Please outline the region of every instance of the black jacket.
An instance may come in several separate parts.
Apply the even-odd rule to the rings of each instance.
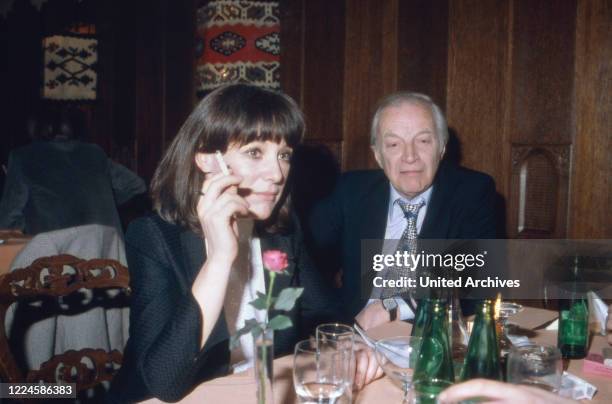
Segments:
[[[309,221],[309,231],[317,252],[325,251],[326,262],[333,262],[332,256],[337,253],[335,265],[343,269],[342,294],[346,309],[344,321],[352,319],[364,306],[367,300],[362,287],[361,264],[361,241],[368,239],[384,240],[386,227],[390,190],[389,181],[382,170],[346,172],[339,180],[333,193],[314,208]],[[422,239],[496,239],[495,202],[495,185],[491,177],[485,174],[459,167],[443,162],[439,167],[434,180],[434,186],[424,222],[418,237]]]
[[[204,241],[195,233],[164,221],[157,215],[134,221],[126,233],[126,249],[132,289],[130,320],[130,335],[126,348],[122,368],[112,383],[108,402],[133,402],[155,397],[165,401],[178,401],[202,381],[228,373],[229,360],[229,336],[224,316],[220,316],[204,348],[200,351],[201,315],[199,307],[191,292],[191,287],[205,259]],[[306,289],[290,315],[295,325],[291,328],[275,333],[275,352],[276,356],[290,353],[298,339],[307,337],[319,322],[337,320],[334,311],[338,306],[329,290],[319,278],[302,246],[301,234],[297,231],[291,236],[276,235],[261,237],[262,250],[279,249],[289,254],[289,276],[276,277],[274,295],[287,286],[301,285]]]

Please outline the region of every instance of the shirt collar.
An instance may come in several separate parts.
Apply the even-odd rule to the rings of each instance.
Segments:
[[[388,213],[388,222],[392,221],[397,218],[398,215],[403,217],[404,215],[399,206],[396,202],[398,198],[401,199],[410,204],[417,204],[422,202],[424,203],[424,207],[428,205],[433,189],[433,184],[423,192],[412,199],[408,199],[404,197],[395,189],[390,182],[390,195]]]

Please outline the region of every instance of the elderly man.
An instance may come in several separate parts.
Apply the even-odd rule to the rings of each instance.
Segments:
[[[341,290],[348,321],[354,317],[363,327],[368,328],[396,318],[409,319],[413,317],[413,308],[399,297],[380,299],[373,295],[366,296],[362,293],[361,258],[361,240],[367,239],[408,240],[417,238],[426,239],[483,239],[496,237],[496,223],[494,210],[495,188],[492,178],[484,174],[458,167],[442,161],[448,137],[448,128],[443,114],[438,106],[428,97],[419,93],[399,92],[386,97],[379,104],[372,121],[371,132],[371,149],[382,170],[348,172],[341,177],[333,193],[314,208],[310,220],[310,230],[316,248],[336,252],[342,275]]]

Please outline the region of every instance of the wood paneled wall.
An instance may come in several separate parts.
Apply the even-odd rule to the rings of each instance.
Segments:
[[[573,108],[574,88],[574,77],[576,1],[566,1],[554,6],[548,2],[539,0],[532,2],[514,2],[512,10],[512,47],[510,59],[510,112],[509,121],[504,123],[509,127],[512,157],[511,166],[513,181],[507,190],[510,201],[509,220],[511,234],[522,237],[546,237],[561,238],[567,236],[567,221],[569,193],[569,173],[571,146],[574,130],[574,112]]]
[[[449,1],[449,33],[446,111],[449,127],[453,128],[460,141],[462,165],[485,172],[495,177],[498,189],[506,188],[506,179],[503,174],[505,170],[504,145],[508,136],[504,123],[506,113],[508,84],[506,80],[508,72],[508,22],[509,6],[499,6],[505,2],[481,2],[477,0],[459,1]]]
[[[449,124],[458,139],[462,164],[494,176],[499,194],[505,202],[508,234],[513,237],[612,237],[612,220],[607,212],[612,203],[612,2],[608,0],[527,1],[429,0],[282,0],[281,5],[281,80],[283,89],[301,103],[307,119],[309,143],[323,143],[335,152],[344,170],[375,167],[369,147],[369,123],[378,98],[397,89],[429,93],[447,113]],[[149,180],[166,146],[193,107],[193,50],[196,0],[138,0],[130,2],[91,0],[100,37],[100,97],[92,109],[94,139],[110,154]],[[12,55],[0,80],[4,90],[2,157],[14,146],[26,142],[21,130],[27,109],[38,97],[40,38],[49,25],[49,18],[33,10],[28,2],[15,2],[15,10],[0,25],[2,50]],[[61,0],[50,0],[42,10],[54,8]]]
[[[576,120],[573,147],[571,200],[569,216],[569,235],[578,238],[612,238],[612,222],[610,211],[612,202],[612,2],[604,0],[578,0],[576,30],[575,86],[576,90],[574,105]]]
[[[42,68],[41,38],[47,34],[64,32],[67,27],[78,21],[94,24],[99,45],[98,82],[98,96],[95,102],[76,103],[86,110],[90,119],[91,140],[103,147],[110,156],[136,171],[147,180],[150,179],[163,151],[193,107],[193,83],[195,15],[195,0],[137,0],[128,2],[117,0],[90,0],[79,3],[60,0],[48,0],[38,12],[26,1],[16,1],[6,19],[0,19],[0,50],[8,56],[0,81],[3,89],[3,123],[0,159],[4,162],[9,150],[28,141],[24,129],[26,116],[40,99]]]
[[[342,166],[346,169],[358,169],[365,163],[367,167],[375,167],[376,163],[371,155],[369,134],[370,118],[373,114],[376,103],[384,94],[394,90],[397,85],[397,38],[395,34],[397,30],[397,1],[357,0],[346,2],[347,21],[346,26],[346,41],[344,49],[344,64],[345,68],[343,129]]]
[[[612,117],[611,87],[612,73],[612,3],[608,0],[528,1],[510,0],[498,2],[433,0],[401,1],[340,0],[325,3],[326,21],[334,20],[332,25],[318,24],[323,6],[319,1],[291,0],[282,3],[285,9],[293,9],[290,30],[300,26],[300,35],[283,36],[283,49],[296,47],[303,50],[298,64],[295,57],[288,63],[282,58],[284,88],[301,101],[310,124],[308,141],[330,145],[339,150],[343,169],[375,168],[369,148],[369,124],[377,99],[394,90],[420,91],[431,95],[446,111],[449,125],[458,139],[462,165],[488,173],[495,178],[499,194],[506,206],[505,220],[509,237],[573,238],[612,237],[612,221],[606,211],[612,204]],[[340,37],[345,42],[343,59],[337,54],[323,58],[311,49],[338,49]],[[338,90],[338,80],[342,81],[342,90]]]
[[[195,61],[194,51],[195,15],[195,4],[193,0],[172,1],[168,0],[139,0],[138,10],[148,10],[145,14],[136,19],[135,54],[135,141],[134,146],[138,172],[146,178],[150,179],[163,153],[194,106],[193,76]]]
[[[399,1],[397,11],[397,77],[397,89],[414,91],[428,94],[437,103],[444,109],[447,90],[447,75],[449,36],[448,14],[449,10],[449,0],[415,0],[413,1]]]
[[[298,1],[281,1],[281,86],[285,91],[299,102],[305,114],[310,141],[324,144],[340,156],[342,143],[344,80],[345,8],[344,2],[320,0],[311,0],[306,2]],[[326,111],[322,115],[319,111]]]

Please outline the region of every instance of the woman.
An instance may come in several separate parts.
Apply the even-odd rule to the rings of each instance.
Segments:
[[[122,368],[113,382],[109,396],[112,402],[129,402],[154,397],[167,401],[177,401],[204,380],[248,367],[254,357],[251,336],[241,338],[239,348],[230,352],[228,345],[229,336],[255,313],[248,303],[257,291],[264,292],[263,270],[260,260],[262,250],[280,249],[290,256],[289,276],[277,277],[274,295],[288,285],[302,285],[306,290],[290,314],[294,327],[275,333],[275,354],[289,354],[298,339],[310,333],[317,323],[336,319],[331,294],[317,275],[304,252],[297,224],[288,213],[287,183],[292,151],[301,140],[304,130],[303,117],[294,101],[287,96],[246,85],[229,85],[214,91],[199,104],[182,127],[163,158],[153,178],[151,190],[157,215],[136,221],[129,227],[126,237],[126,249],[132,284],[130,336],[126,349]],[[225,175],[215,154],[219,150],[230,173]]]

